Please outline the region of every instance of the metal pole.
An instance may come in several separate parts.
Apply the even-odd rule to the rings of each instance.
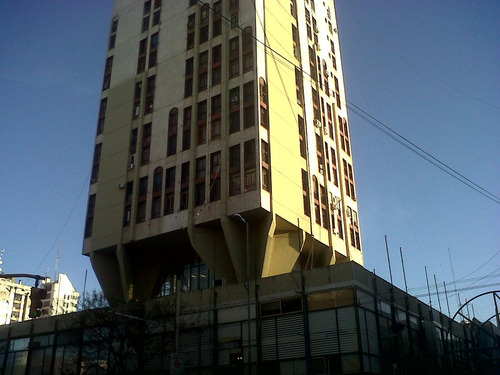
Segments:
[[[389,271],[390,275],[390,279],[391,285],[393,285],[393,281],[391,265],[390,260],[389,251],[388,246],[387,237],[386,235],[384,236],[385,240],[386,252],[387,256]]]
[[[246,271],[247,275],[246,280],[247,302],[247,313],[248,335],[248,345],[247,349],[248,363],[248,375],[251,375],[251,320],[250,297],[250,265],[249,242],[249,223],[239,214],[234,214],[233,217],[238,218],[245,223],[246,229]]]
[[[250,297],[250,267],[249,244],[249,223],[243,219],[246,225],[246,259],[247,265],[246,269],[247,275],[247,304],[248,336],[248,375],[251,375],[251,320]]]

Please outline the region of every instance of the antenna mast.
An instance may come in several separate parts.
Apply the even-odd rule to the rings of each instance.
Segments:
[[[54,277],[54,281],[57,281],[58,279],[58,268],[60,259],[60,255],[61,243],[60,241],[58,245],[58,250],[55,264]]]

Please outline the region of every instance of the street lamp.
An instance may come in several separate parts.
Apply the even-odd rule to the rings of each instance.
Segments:
[[[251,375],[251,323],[250,300],[250,267],[249,244],[249,223],[239,214],[234,214],[233,217],[240,219],[246,226],[246,280],[247,302],[247,313],[248,335],[248,348],[247,346],[248,354],[248,375]]]

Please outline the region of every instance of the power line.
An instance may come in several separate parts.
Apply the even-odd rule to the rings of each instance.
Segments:
[[[500,198],[474,182],[456,170],[427,152],[417,145],[365,111],[351,102],[346,100],[350,104],[349,108],[362,119],[394,140],[423,159],[427,161],[458,181],[498,204],[500,204]]]

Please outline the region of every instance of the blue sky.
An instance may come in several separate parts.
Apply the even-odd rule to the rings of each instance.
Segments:
[[[80,254],[91,161],[112,5],[112,0],[66,1],[3,0],[0,4],[0,127],[0,248],[5,248],[3,271],[53,275],[58,245],[62,248],[59,271],[67,273],[77,288],[83,290],[85,270],[89,270],[88,289],[99,288],[88,259]],[[496,1],[372,1],[338,0],[336,5],[346,85],[347,99],[495,195],[500,196],[500,160],[498,149],[500,138],[500,30],[498,26],[500,3]],[[403,248],[409,288],[414,295],[426,293],[425,265],[431,279],[435,273],[439,283],[453,281],[448,249],[451,255],[457,281],[482,266],[456,285],[462,288],[470,285],[473,289],[461,292],[462,301],[486,290],[500,289],[497,285],[482,290],[474,287],[500,282],[499,205],[458,182],[415,155],[371,126],[351,111],[349,117],[366,267],[389,279],[383,235],[388,235],[394,282],[404,288],[398,248]],[[488,302],[474,304],[476,315],[486,317],[491,309]],[[451,309],[456,311],[456,297],[451,297]]]

